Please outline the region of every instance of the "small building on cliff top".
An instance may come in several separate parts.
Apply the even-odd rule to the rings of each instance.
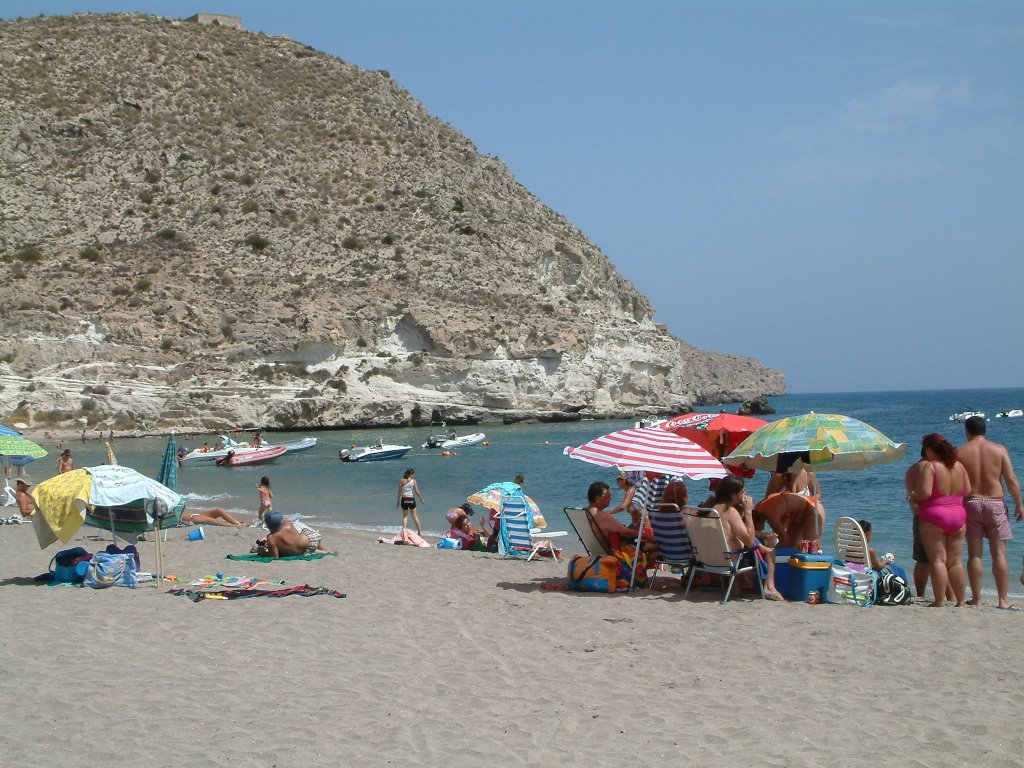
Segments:
[[[196,23],[242,29],[242,22],[241,17],[221,14],[207,13],[198,13],[185,19],[183,21]]]

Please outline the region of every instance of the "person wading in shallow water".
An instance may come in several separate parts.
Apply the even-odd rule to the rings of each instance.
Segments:
[[[59,457],[56,467],[59,475],[74,470],[74,462],[72,458],[70,449],[65,449]]]

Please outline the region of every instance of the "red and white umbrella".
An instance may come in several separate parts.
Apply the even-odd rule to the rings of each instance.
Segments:
[[[655,428],[633,428],[610,433],[594,439],[578,447],[566,447],[563,452],[567,456],[604,467],[615,467],[625,471],[641,471],[689,477],[695,479],[724,478],[728,473],[727,469],[709,452],[692,441],[668,431]]]

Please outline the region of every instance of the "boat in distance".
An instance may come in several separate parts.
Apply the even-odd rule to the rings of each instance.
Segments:
[[[282,445],[250,449],[239,453],[229,450],[225,456],[216,460],[216,465],[232,467],[263,463],[274,460],[288,452]]]
[[[284,453],[294,453],[308,450],[316,446],[319,438],[308,436],[296,441],[275,445],[265,442],[258,446],[237,441],[225,435],[220,435],[220,447],[205,450],[201,448],[195,449],[180,456],[178,461],[182,465],[190,465],[213,464],[219,459],[223,458],[231,451],[238,455],[251,451],[274,447],[281,447],[285,449]]]
[[[949,415],[949,421],[957,423],[961,423],[972,417],[977,416],[985,419],[985,412],[965,411]]]
[[[339,450],[339,460],[346,462],[363,462],[387,460],[401,458],[412,450],[412,446],[388,444],[384,444],[382,440],[378,440],[375,444],[367,446]]]
[[[442,433],[435,434],[428,437],[426,442],[422,443],[422,448],[431,448],[452,449],[472,445],[482,442],[486,436],[484,433],[475,433],[467,435],[458,436],[454,429],[447,429]],[[443,429],[445,424],[441,424]]]

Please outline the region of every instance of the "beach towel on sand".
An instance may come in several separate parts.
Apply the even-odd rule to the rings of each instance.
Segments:
[[[180,596],[185,596],[195,602],[212,599],[223,600],[256,597],[282,597],[295,595],[307,597],[321,595],[343,598],[348,596],[344,593],[321,586],[302,585],[274,590],[267,590],[251,588],[239,589],[227,589],[212,591],[203,591],[179,588],[168,590],[169,594]]]
[[[227,554],[227,559],[242,561],[263,562],[306,560],[316,560],[328,556],[337,556],[337,552],[317,552],[310,554],[280,557],[277,558],[250,553],[239,555]]]

